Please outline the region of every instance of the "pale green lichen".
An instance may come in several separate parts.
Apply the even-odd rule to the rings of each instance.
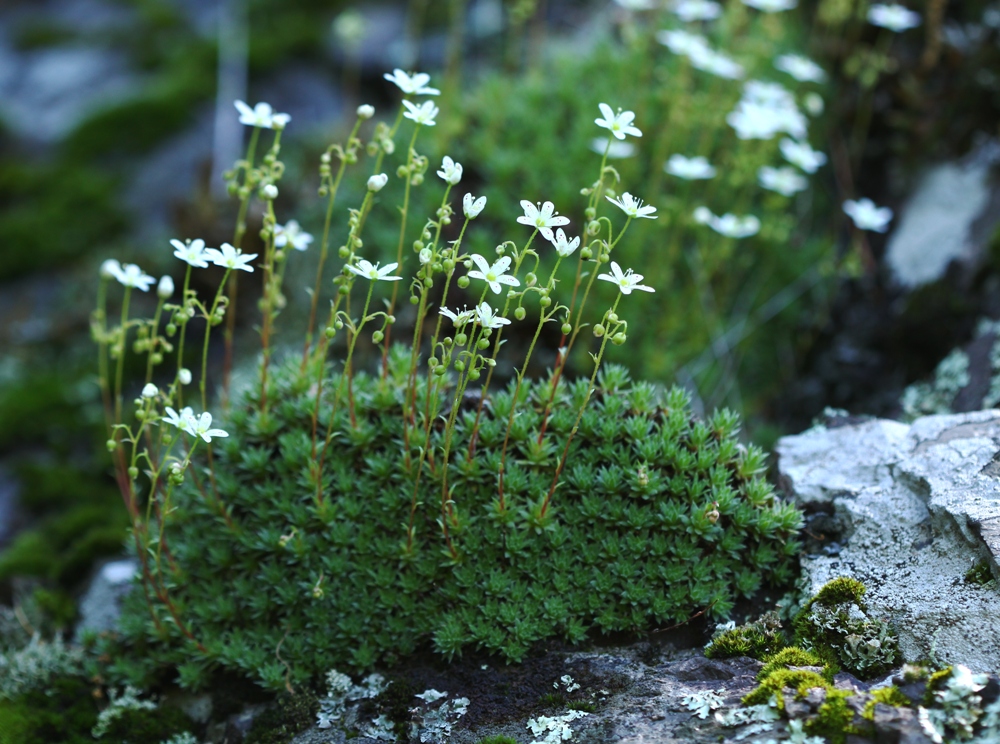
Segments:
[[[968,356],[962,349],[955,349],[937,365],[932,381],[914,383],[906,388],[901,399],[901,404],[906,415],[912,419],[924,415],[950,413],[955,397],[970,381]]]
[[[112,689],[109,693],[110,703],[99,715],[97,722],[91,732],[94,737],[99,739],[106,734],[115,720],[124,715],[129,711],[154,710],[158,707],[155,702],[148,700],[139,700],[141,691],[131,686],[126,686],[122,693]]]
[[[61,637],[57,636],[50,641],[44,640],[36,633],[25,647],[0,654],[0,699],[13,699],[25,693],[43,686],[55,676],[77,674],[82,670],[83,654],[81,649],[65,644]]]

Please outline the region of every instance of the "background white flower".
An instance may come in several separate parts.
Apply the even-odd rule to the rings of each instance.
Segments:
[[[657,41],[670,49],[673,53],[686,56],[698,49],[708,49],[709,45],[707,40],[704,36],[677,29],[672,30],[664,30],[657,32],[656,37]]]
[[[287,114],[276,114],[270,105],[264,102],[258,102],[252,110],[244,101],[236,100],[234,104],[240,114],[239,121],[245,125],[268,129],[283,128],[292,118]]]
[[[521,200],[520,204],[525,214],[517,218],[518,223],[534,227],[548,240],[552,241],[552,227],[556,227],[568,225],[570,220],[554,211],[554,204],[548,200],[539,207],[527,200]]]
[[[800,82],[813,82],[820,83],[826,80],[826,74],[820,66],[806,57],[793,54],[784,54],[776,58],[774,62],[775,68],[790,75]]]
[[[252,273],[254,268],[248,264],[256,258],[258,254],[243,254],[241,249],[234,248],[230,243],[222,243],[221,250],[212,248],[206,249],[205,256],[213,263],[218,266],[232,270],[242,270]]]
[[[172,277],[168,275],[165,275],[161,277],[157,287],[157,294],[159,298],[165,300],[170,298],[173,294],[175,289]]]
[[[228,433],[221,429],[215,428],[211,428],[213,418],[211,413],[205,412],[196,418],[192,414],[185,422],[183,428],[186,432],[194,436],[202,438],[206,442],[211,442],[213,438],[221,438],[228,437]]]
[[[115,259],[106,259],[101,265],[99,272],[100,276],[104,279],[109,279],[116,278],[121,271],[121,265],[119,261]]]
[[[735,109],[727,117],[727,121],[736,131],[737,136],[741,139],[771,139],[781,131],[799,139],[805,139],[807,132],[807,119],[798,109],[794,97],[787,89],[775,83],[766,83],[751,80],[744,84],[743,94]]]
[[[746,5],[765,12],[779,12],[792,9],[798,6],[798,0],[741,0]]]
[[[718,217],[706,207],[702,206],[695,209],[694,218],[697,222],[707,225],[717,232],[728,237],[739,239],[752,236],[759,232],[761,225],[760,221],[755,215],[748,215],[741,217],[728,213]]]
[[[707,48],[694,48],[688,56],[692,65],[696,68],[726,79],[738,80],[745,76],[745,71],[742,66],[727,56],[721,53],[706,47]]]
[[[391,74],[385,73],[383,78],[397,85],[404,93],[411,95],[431,95],[435,96],[440,94],[440,90],[428,87],[427,85],[430,81],[430,75],[425,73],[414,73],[411,75],[398,68]]]
[[[886,232],[893,216],[893,211],[887,207],[877,207],[870,198],[864,198],[857,200],[848,200],[843,203],[843,211],[850,217],[859,229],[882,233]]]
[[[108,267],[112,272],[115,279],[125,287],[136,288],[143,292],[147,291],[156,281],[153,277],[145,274],[139,266],[135,264],[125,264],[127,265],[116,267]]]
[[[404,99],[402,103],[407,110],[404,116],[419,124],[426,126],[434,126],[436,123],[434,119],[439,112],[439,108],[431,101],[425,101],[418,107],[411,102]]]
[[[441,169],[437,171],[437,175],[452,186],[457,185],[461,180],[463,172],[463,166],[459,163],[455,162],[450,156],[444,156]]]
[[[656,211],[656,208],[648,205],[643,206],[642,200],[632,196],[629,192],[625,192],[618,199],[613,199],[609,196],[604,197],[609,201],[618,206],[629,216],[635,218],[640,218],[657,219],[652,213]]]
[[[203,240],[199,239],[192,240],[186,244],[176,239],[169,241],[174,248],[174,256],[193,267],[200,268],[205,268],[209,266],[205,253],[205,244]]]
[[[276,225],[274,229],[275,237],[275,246],[282,247],[289,245],[295,249],[301,251],[305,251],[313,241],[313,236],[302,230],[299,224],[296,220],[290,220],[284,225]]]
[[[898,4],[885,4],[877,3],[870,6],[867,15],[869,22],[877,26],[885,28],[898,33],[919,26],[921,22],[920,15]]]
[[[643,278],[643,275],[633,273],[632,269],[627,269],[624,273],[617,262],[610,261],[610,274],[599,274],[597,278],[614,283],[618,286],[622,294],[626,295],[630,294],[633,290],[639,290],[647,292],[654,292],[654,288],[640,284]]]
[[[763,188],[779,193],[785,196],[791,196],[807,188],[808,180],[798,172],[790,167],[775,168],[770,166],[763,166],[758,171],[758,181]]]
[[[703,155],[690,158],[680,154],[672,154],[664,166],[666,173],[688,180],[711,179],[716,175],[716,170]]]
[[[632,124],[635,117],[635,112],[618,110],[617,115],[607,103],[598,103],[603,118],[594,119],[597,125],[609,130],[616,139],[624,140],[627,134],[637,137],[642,137],[642,132]]]
[[[672,12],[685,22],[704,21],[714,20],[720,16],[722,11],[721,5],[713,0],[679,0],[671,6]]]
[[[365,259],[359,259],[356,266],[348,264],[344,267],[355,274],[371,281],[398,281],[403,278],[399,276],[391,276],[392,272],[397,268],[398,263],[394,262],[380,268],[378,263],[373,265]]]
[[[797,142],[789,138],[783,138],[779,144],[780,151],[787,161],[798,167],[806,173],[815,173],[818,168],[827,162],[827,156],[823,153],[812,149],[808,143]]]
[[[591,140],[590,149],[597,154],[603,155],[606,151],[609,159],[622,159],[630,157],[635,154],[636,149],[634,145],[627,142],[615,140],[610,140],[599,137]]]

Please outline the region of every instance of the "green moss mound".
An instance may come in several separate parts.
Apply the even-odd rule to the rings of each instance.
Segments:
[[[548,519],[537,516],[587,388],[587,380],[562,385],[541,445],[538,432],[550,381],[524,385],[511,437],[502,507],[498,499],[497,476],[512,392],[493,394],[478,429],[475,457],[467,457],[475,418],[475,404],[460,416],[448,475],[457,516],[450,526],[459,559],[450,560],[441,531],[442,435],[436,424],[424,443],[422,426],[409,430],[411,447],[432,446],[437,460],[426,464],[417,493],[413,550],[405,552],[417,458],[404,462],[401,412],[410,353],[396,349],[385,381],[359,374],[354,380],[355,424],[342,404],[333,425],[334,437],[323,471],[323,505],[316,504],[310,426],[316,388],[295,359],[271,372],[269,417],[262,418],[255,389],[237,399],[224,426],[231,435],[214,446],[215,493],[203,461],[187,478],[166,531],[175,571],[166,576],[174,603],[204,651],[163,631],[139,656],[179,665],[182,684],[200,686],[213,666],[238,670],[277,690],[334,669],[361,670],[396,660],[430,644],[447,658],[478,647],[518,662],[535,642],[554,637],[579,643],[589,632],[640,631],[685,620],[700,611],[724,618],[737,597],[752,597],[763,584],[790,581],[802,514],[793,506],[780,501],[762,477],[763,453],[737,443],[737,417],[724,411],[703,422],[692,418],[684,391],[671,390],[661,402],[653,385],[631,382],[623,368],[608,367],[579,428]],[[139,591],[123,624],[134,642],[156,636]],[[323,399],[319,430],[325,432],[332,401]],[[160,607],[163,629],[175,628]],[[338,380],[330,379],[323,390],[335,391]]]
[[[755,621],[723,632],[712,640],[705,650],[705,657],[713,659],[720,659],[746,656],[760,660],[766,660],[782,650],[787,644],[779,618],[772,612]]]
[[[816,655],[797,647],[792,646],[785,648],[768,658],[767,662],[758,674],[758,681],[762,680],[776,670],[792,667],[824,666],[823,661]]]

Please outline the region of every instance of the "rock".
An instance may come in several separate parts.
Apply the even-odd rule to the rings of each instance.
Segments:
[[[783,488],[806,510],[832,512],[840,523],[842,545],[838,556],[806,555],[801,562],[812,593],[837,576],[851,576],[866,584],[869,614],[890,620],[898,633],[901,651],[907,660],[927,659],[933,654],[944,663],[963,663],[978,673],[1000,668],[1000,596],[995,587],[965,582],[965,573],[984,559],[996,576],[1000,547],[1000,466],[1000,410],[963,414],[924,417],[909,425],[882,419],[834,429],[816,427],[800,435],[782,438],[777,445],[778,468]]]
[[[79,605],[79,618],[75,631],[75,638],[78,642],[85,631],[101,632],[115,630],[121,611],[121,602],[134,586],[132,580],[138,569],[138,562],[129,558],[107,562],[99,566]]]
[[[1000,194],[990,186],[990,170],[997,158],[998,145],[992,143],[979,148],[963,161],[940,164],[929,170],[903,210],[897,225],[888,242],[886,260],[896,280],[906,288],[912,289],[941,279],[951,263],[958,262],[970,269],[976,263],[997,222],[996,204]]]
[[[0,550],[2,550],[13,537],[21,524],[22,518],[18,504],[18,498],[19,484],[5,468],[0,467]]]
[[[676,678],[682,681],[697,681],[728,680],[736,676],[734,671],[724,661],[708,659],[699,655],[672,665],[670,671]]]

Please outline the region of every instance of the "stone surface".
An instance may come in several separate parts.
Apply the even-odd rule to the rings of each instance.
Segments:
[[[984,219],[996,225],[996,215],[989,210],[996,198],[990,182],[990,170],[994,161],[996,145],[981,147],[963,162],[940,164],[929,170],[901,214],[897,225],[888,242],[886,260],[896,280],[906,288],[915,288],[941,279],[952,262],[971,264],[977,260],[982,246],[982,230],[978,222]]]
[[[816,427],[801,435],[780,439],[777,448],[779,477],[783,488],[808,511],[832,513],[840,530],[838,555],[804,555],[803,566],[812,593],[837,576],[851,576],[865,582],[870,614],[890,620],[898,631],[901,650],[908,661],[935,656],[944,663],[964,663],[978,673],[1000,670],[1000,594],[994,582],[985,586],[965,582],[966,571],[985,559],[996,577],[1000,538],[1000,410],[955,415],[926,416],[909,425],[879,419],[837,428]]]
[[[131,558],[111,561],[103,564],[97,569],[91,582],[79,603],[79,618],[75,631],[75,638],[78,642],[85,631],[103,632],[115,629],[121,612],[121,602],[133,586],[132,580],[138,569],[138,563]]]

